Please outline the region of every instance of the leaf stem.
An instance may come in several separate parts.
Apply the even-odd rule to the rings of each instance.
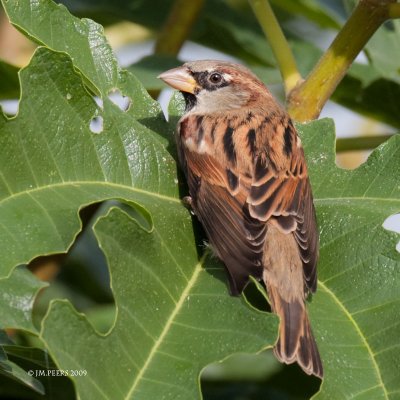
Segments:
[[[367,136],[359,137],[341,138],[337,139],[336,144],[336,151],[339,152],[353,151],[374,149],[375,148],[393,136],[393,135],[388,134],[386,135]]]
[[[203,6],[205,0],[175,0],[171,8],[171,10],[163,27],[162,27],[155,45],[155,54],[177,55],[187,37]]]
[[[304,82],[293,89],[288,98],[288,111],[295,120],[304,122],[309,120],[316,119],[319,115],[323,106],[332,94],[353,61],[374,33],[385,20],[389,18],[389,8],[395,0],[360,0],[354,10],[352,14],[339,33],[329,48],[324,54]]]
[[[259,22],[270,45],[278,64],[284,83],[286,95],[290,92],[302,78],[298,70],[293,54],[280,26],[270,5],[268,0],[248,0],[251,6],[255,15]]]

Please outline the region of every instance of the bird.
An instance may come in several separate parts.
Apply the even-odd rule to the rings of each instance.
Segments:
[[[193,212],[202,224],[212,249],[226,267],[231,295],[239,295],[248,283],[251,276],[260,281],[264,281],[272,311],[280,317],[279,336],[273,351],[278,360],[287,364],[297,362],[307,374],[323,378],[323,366],[307,312],[306,298],[317,289],[317,264],[319,252],[319,237],[311,187],[302,142],[290,117],[259,78],[247,68],[239,64],[216,60],[191,61],[162,73],[158,77],[171,87],[181,92],[185,101],[185,112],[178,122],[176,133],[178,159],[187,181],[189,193],[188,201]]]

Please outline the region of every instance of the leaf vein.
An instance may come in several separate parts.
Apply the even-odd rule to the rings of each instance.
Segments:
[[[400,343],[397,343],[393,345],[378,351],[374,353],[374,357],[378,356],[386,352],[400,347]]]
[[[176,203],[180,203],[181,202],[179,198],[172,197],[153,192],[150,192],[143,189],[133,187],[115,183],[109,182],[103,181],[105,182],[91,181],[72,181],[48,185],[38,186],[34,188],[16,193],[15,192],[12,196],[6,197],[0,200],[0,205],[17,197],[47,189],[52,189],[60,187],[70,187],[70,186],[84,190],[80,185],[87,186],[102,186],[125,190],[155,198]]]
[[[323,288],[332,298],[353,325],[361,340],[364,344],[366,349],[370,356],[373,366],[375,370],[378,381],[378,385],[382,387],[383,392],[385,399],[389,399],[388,394],[383,382],[379,367],[370,346],[362,332],[360,328],[354,319],[351,314],[344,305],[337,297],[334,292],[333,292],[325,285],[321,282],[319,282]]]
[[[142,368],[139,372],[132,384],[130,389],[126,395],[125,400],[131,399],[132,396],[150,364],[163,341],[167,335],[177,315],[183,306],[186,299],[190,291],[193,287],[197,281],[205,259],[206,253],[194,268],[193,273],[191,278],[184,289],[180,298],[168,319],[163,329],[154,345],[151,349],[147,358]]]
[[[91,378],[90,374],[85,375],[85,383],[87,378],[88,380],[97,391],[100,395],[101,394],[104,399],[109,400],[109,398],[107,394],[100,388],[95,380]],[[84,366],[83,366],[74,358],[67,352],[65,351],[60,347],[58,350],[62,353],[63,353],[65,357],[69,359],[72,363],[73,364],[77,366],[77,368],[75,369],[85,370]]]
[[[63,245],[64,243],[64,241],[58,229],[58,228],[50,214],[49,214],[47,210],[40,202],[40,201],[34,198],[31,193],[28,193],[28,195],[43,212],[43,213],[46,217],[50,223],[58,237],[60,241],[60,244]]]
[[[12,195],[14,194],[10,186],[9,186],[8,182],[5,178],[3,172],[0,171],[0,176],[5,185],[5,186],[9,192],[11,196]]]
[[[167,245],[166,244],[164,240],[156,228],[154,231],[159,239],[163,247],[167,252],[173,262],[178,268],[184,278],[185,278],[186,282],[188,282],[188,278],[185,274],[181,267]]]
[[[395,323],[388,326],[383,327],[381,330],[375,330],[372,334],[368,336],[368,339],[370,339],[378,335],[380,335],[384,332],[393,328],[399,325],[400,323],[400,321],[396,321]]]
[[[380,385],[377,385],[370,387],[366,389],[356,393],[349,398],[349,400],[353,399],[370,391],[378,388],[379,386],[380,388]]]
[[[155,344],[156,340],[150,333],[136,317],[126,306],[122,304],[118,306],[125,311],[129,317],[133,320],[134,324],[138,326]],[[137,367],[138,370],[141,368]]]
[[[375,310],[389,305],[395,304],[400,302],[400,299],[395,299],[397,300],[393,300],[383,303],[370,307],[355,311],[351,314],[354,316],[355,315],[369,311]]]

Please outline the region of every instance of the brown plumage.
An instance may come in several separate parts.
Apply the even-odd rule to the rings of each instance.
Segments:
[[[280,318],[280,335],[274,351],[279,360],[288,364],[297,361],[306,373],[323,377],[322,364],[307,314],[305,300],[309,292],[315,292],[317,285],[316,265],[318,257],[318,234],[310,184],[301,142],[287,113],[276,101],[261,81],[243,66],[225,62],[207,60],[188,63],[159,75],[165,82],[182,92],[186,101],[186,113],[178,122],[177,140],[179,159],[188,181],[192,208],[204,227],[214,251],[224,263],[228,271],[231,293],[235,295],[240,294],[248,282],[250,275],[265,282],[272,309]]]

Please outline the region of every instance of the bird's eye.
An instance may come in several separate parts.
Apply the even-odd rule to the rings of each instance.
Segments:
[[[217,84],[221,82],[222,80],[222,75],[218,73],[212,73],[209,78],[209,81],[214,84]]]

